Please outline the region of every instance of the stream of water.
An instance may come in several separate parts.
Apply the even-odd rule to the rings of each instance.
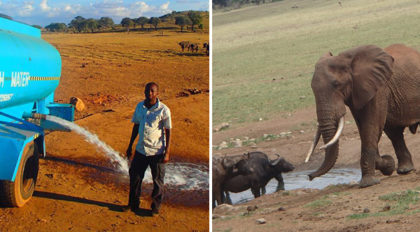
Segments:
[[[190,163],[166,163],[165,185],[182,190],[209,190],[209,171],[207,166]],[[98,136],[92,133],[80,126],[74,123],[55,116],[47,115],[46,120],[48,120],[59,124],[84,137],[86,141],[96,146],[100,152],[110,159],[111,162],[117,170],[126,175],[128,175],[129,165],[127,160],[111,147],[99,139]],[[151,183],[152,179],[149,167],[145,174],[144,182]]]

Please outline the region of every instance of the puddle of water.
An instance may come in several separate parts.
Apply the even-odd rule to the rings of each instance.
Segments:
[[[298,172],[283,173],[283,177],[285,185],[285,190],[291,190],[303,188],[322,189],[330,185],[343,184],[347,184],[353,182],[358,182],[361,178],[361,173],[360,169],[342,168],[344,169],[332,169],[326,174],[311,181],[310,182],[307,175],[314,170],[310,170]],[[239,193],[229,193],[233,204],[243,203],[248,201],[254,199],[254,197],[250,190]],[[277,185],[277,180],[273,179],[266,185],[266,194],[272,193],[276,191]]]
[[[204,165],[200,165],[189,163],[167,163],[165,167],[165,186],[182,190],[209,190],[209,178],[208,167]],[[152,183],[152,177],[150,172],[150,168],[148,168],[145,174],[144,182],[148,183]]]
[[[166,186],[182,190],[209,190],[209,171],[207,166],[188,163],[166,163],[165,184]],[[120,155],[120,154],[98,138],[97,135],[93,134],[82,127],[74,123],[48,114],[46,119],[60,124],[84,137],[86,141],[97,146],[98,149],[110,159],[115,168],[124,174],[128,175],[129,166],[127,160]],[[152,177],[150,172],[150,168],[148,168],[145,174],[144,183],[152,183]]]

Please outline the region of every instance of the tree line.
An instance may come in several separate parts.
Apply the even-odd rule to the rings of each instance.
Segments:
[[[156,30],[158,30],[159,23],[165,22],[169,22],[179,26],[183,32],[185,26],[191,26],[191,30],[195,31],[196,27],[203,29],[204,27],[202,23],[202,12],[197,11],[179,12],[173,11],[175,12],[158,17],[153,17],[149,18],[144,16],[137,18],[132,18],[126,17],[122,19],[119,25],[123,27],[128,31],[132,28],[136,28],[136,26],[141,26],[142,30],[148,24]],[[90,18],[86,19],[81,16],[77,16],[69,24],[61,23],[52,23],[45,27],[46,30],[53,32],[74,32],[78,33],[87,32],[93,32],[113,30],[118,26],[110,17],[101,17],[100,19],[96,19]]]

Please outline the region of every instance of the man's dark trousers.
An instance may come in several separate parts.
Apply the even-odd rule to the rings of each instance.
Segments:
[[[136,210],[139,208],[141,192],[141,187],[145,172],[148,166],[150,166],[153,180],[152,204],[151,207],[152,209],[159,210],[162,201],[163,195],[163,190],[165,170],[164,162],[163,164],[164,155],[146,156],[136,151],[132,162],[129,170],[130,180],[129,207],[130,206],[132,210]]]

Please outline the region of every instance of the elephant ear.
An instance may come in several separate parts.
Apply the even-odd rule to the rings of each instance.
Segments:
[[[353,107],[357,110],[362,108],[375,96],[377,91],[389,80],[392,75],[392,69],[394,60],[393,57],[388,54],[378,47],[373,45],[367,45],[369,46],[364,46],[351,50],[344,55],[352,59],[350,64],[353,78],[352,99]]]

